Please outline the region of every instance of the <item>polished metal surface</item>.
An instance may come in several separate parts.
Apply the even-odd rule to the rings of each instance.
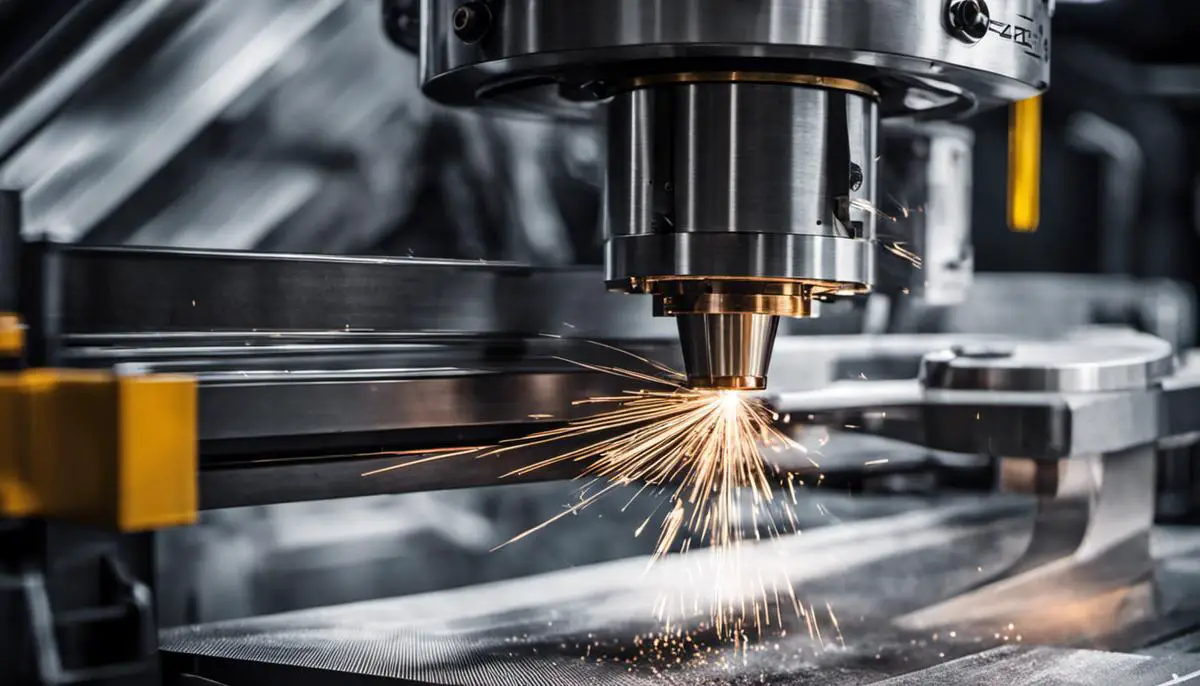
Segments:
[[[608,172],[606,187],[606,278],[612,286],[636,290],[644,286],[637,279],[667,281],[676,276],[740,278],[749,281],[767,278],[846,283],[848,290],[873,284],[871,245],[875,232],[876,106],[868,97],[843,91],[762,83],[700,83],[647,88],[623,94],[610,106]]]
[[[876,246],[868,241],[807,234],[714,233],[669,233],[611,238],[605,245],[605,277],[614,288],[631,275],[744,277],[748,274],[757,274],[765,278],[795,280],[816,279],[822,282],[855,283],[871,283],[878,259]]]
[[[1077,684],[1090,683],[1121,684],[1125,686],[1175,686],[1181,684],[1193,684],[1200,676],[1200,659],[1188,654],[1151,657],[1143,655],[1050,647],[1009,645],[966,657],[918,672],[880,682],[880,686],[915,686],[971,684],[1004,684],[1008,686],[1041,686],[1045,684]]]
[[[814,287],[827,294],[862,290],[872,285],[877,112],[874,100],[857,92],[774,83],[743,82],[699,83],[650,86],[619,95],[609,107],[609,157],[605,198],[606,278],[611,288],[654,294],[657,314],[686,316],[679,330],[690,382],[701,387],[762,388],[776,324],[760,327],[766,334],[747,337],[743,325],[768,315],[811,316]]]
[[[1051,494],[1040,497],[1039,510],[1027,548],[1011,567],[995,577],[986,578],[979,588],[897,619],[898,624],[916,631],[983,622],[1004,623],[1015,614],[1045,627],[1059,621],[1055,616],[1045,616],[1035,599],[1051,591],[1064,600],[1089,598],[1126,588],[1146,580],[1154,568],[1150,547],[1151,528],[1154,522],[1155,447],[1151,444],[1065,462],[1063,479]],[[1151,603],[1131,596],[1122,611],[1128,617],[1153,613]]]
[[[849,77],[876,77],[884,73],[915,77],[907,81],[914,91],[941,91],[942,97],[896,97],[896,110],[944,105],[946,92],[968,92],[982,104],[1024,99],[1047,87],[1049,76],[1049,15],[1043,0],[995,0],[991,5],[992,30],[976,45],[965,44],[945,29],[945,0],[764,0],[756,3],[733,0],[587,0],[554,1],[518,0],[504,3],[483,40],[471,46],[454,35],[452,23],[458,0],[425,0],[423,5],[422,76],[426,93],[443,102],[460,105],[509,95],[524,86],[545,85],[550,78],[576,84],[644,71],[692,71],[697,60],[742,65],[734,68],[815,73]],[[542,106],[565,109],[571,104],[551,87],[535,94]]]
[[[822,390],[778,394],[776,410],[820,424],[850,425],[859,430],[950,452],[1050,460],[1121,450],[1166,438],[1163,395],[1157,390],[1075,394],[925,390],[915,381],[842,381]]]
[[[132,334],[137,333],[237,332],[324,337],[352,334],[515,336],[561,335],[575,338],[674,339],[674,323],[650,317],[651,304],[643,299],[605,292],[599,272],[587,269],[538,269],[505,263],[401,258],[366,258],[206,251],[85,248],[43,244],[30,247],[61,261],[64,283],[56,318],[62,335]]]
[[[812,316],[813,289],[794,293],[744,292],[774,278],[819,289],[822,298],[868,291],[875,283],[877,126],[882,113],[962,114],[978,105],[1026,99],[1048,86],[1049,10],[1042,0],[1010,0],[989,10],[973,2],[948,8],[941,0],[817,0],[813,2],[696,0],[646,2],[598,0],[463,5],[451,0],[425,0],[422,6],[421,64],[425,93],[450,105],[514,99],[559,112],[567,99],[586,108],[608,98],[608,168],[605,197],[606,279],[612,289],[655,294],[657,314],[689,313]],[[663,286],[681,277],[737,280],[738,297],[682,309],[665,302]],[[705,343],[686,339],[684,350],[699,351]],[[735,373],[726,379],[758,378],[758,374]],[[822,238],[840,242],[798,240],[795,236]],[[694,327],[683,326],[681,336],[694,336]],[[731,341],[737,334],[728,330],[717,337]]]
[[[1145,390],[1168,376],[1175,370],[1175,358],[1170,344],[1154,337],[1116,331],[1097,335],[1093,339],[1051,343],[1022,343],[1010,346],[968,346],[928,355],[922,363],[922,380],[925,387],[931,389],[1079,393]]]
[[[971,236],[972,165],[974,138],[972,131],[964,126],[938,122],[889,122],[881,129],[882,145],[880,209],[891,218],[880,231],[880,243],[897,252],[881,256],[879,268],[879,290],[920,299],[924,306],[946,306],[963,302],[973,282],[974,258]],[[921,261],[914,265],[899,254],[902,250],[915,254]]]
[[[645,637],[662,630],[652,608],[662,593],[675,598],[684,578],[701,585],[710,582],[706,551],[665,559],[648,570],[642,557],[459,590],[174,629],[162,633],[161,642],[167,674],[179,669],[237,684],[237,669],[257,669],[261,679],[293,684],[320,675],[339,683],[371,680],[377,683],[458,684],[692,684],[760,682],[796,684],[867,683],[939,663],[946,658],[973,653],[996,644],[989,632],[985,643],[947,641],[937,645],[909,646],[909,635],[888,628],[888,617],[968,586],[978,564],[990,570],[1004,562],[1020,539],[1021,505],[957,503],[941,510],[924,509],[884,518],[815,529],[757,546],[749,544],[742,558],[745,565],[768,570],[786,570],[798,598],[821,609],[822,637],[810,636],[803,620],[784,610],[785,627],[768,627],[767,650],[751,650],[722,666],[719,655],[733,650],[696,625],[704,621],[703,610],[684,619],[691,638],[717,653],[709,664],[666,667],[647,649],[635,665],[624,660],[639,652],[633,634]],[[842,622],[843,648],[828,617],[825,603],[829,601]],[[733,592],[751,595],[759,590],[756,584]],[[940,582],[913,584],[915,577]]]
[[[766,387],[768,370],[779,321],[778,317],[760,314],[696,314],[676,316],[688,384],[693,387],[727,390],[759,390]]]
[[[359,378],[334,372],[319,374],[293,374],[297,380],[257,379],[258,374],[246,373],[242,381],[223,379],[209,383],[200,375],[199,437],[202,442],[276,438],[294,439],[327,437],[342,442],[370,433],[409,430],[464,429],[477,426],[507,424],[527,426],[538,421],[563,421],[581,415],[571,403],[591,396],[618,394],[630,384],[611,376],[570,371],[490,373],[449,370],[373,370]],[[366,439],[367,444],[379,444],[379,440]]]
[[[760,83],[701,83],[644,88],[617,96],[609,107],[606,236],[610,238],[679,232],[704,233],[781,233],[871,239],[875,236],[875,214],[868,209],[875,199],[877,109],[873,99],[858,94],[827,89]]]
[[[406,597],[171,629],[161,635],[165,674],[186,672],[233,684],[253,673],[259,681],[298,683],[321,679],[342,683],[491,684],[724,684],[728,683],[807,684],[1147,684],[1188,683],[1200,666],[1195,656],[1168,657],[1105,652],[1138,650],[1195,627],[1194,617],[1157,616],[1142,622],[1119,611],[1121,600],[1138,594],[1139,586],[1123,586],[1084,605],[1060,597],[1058,589],[1042,589],[1030,599],[1058,619],[1047,625],[1015,612],[1001,624],[952,626],[913,633],[894,626],[891,619],[963,591],[1017,559],[1028,537],[1027,503],[973,496],[968,499],[909,504],[910,511],[866,520],[843,513],[834,501],[826,500],[840,524],[746,546],[742,560],[754,569],[787,571],[798,600],[812,607],[819,634],[784,611],[784,627],[772,625],[738,652],[694,625],[704,621],[703,612],[683,619],[687,637],[711,658],[675,663],[675,654],[640,649],[633,635],[656,637],[662,626],[650,609],[664,596],[676,597],[683,579],[707,583],[705,551],[664,559],[648,569],[641,557],[498,583]],[[1183,546],[1156,546],[1159,563],[1193,560],[1197,546],[1194,531]],[[759,591],[756,578],[744,590],[751,595]],[[840,620],[835,630],[829,611]]]
[[[934,382],[949,384],[942,388],[917,379],[872,381],[865,378],[835,382],[822,389],[772,394],[776,409],[817,423],[850,424],[861,430],[951,452],[1047,460],[1116,452],[1197,433],[1200,425],[1183,407],[1196,399],[1192,388],[1200,376],[1187,370],[1171,377],[1173,361],[1170,346],[1159,339],[1129,332],[1107,330],[1069,337],[1063,341],[1031,344],[978,340],[949,345],[970,356],[971,365],[964,370],[948,370],[962,355],[946,350],[926,354],[921,365],[935,367]],[[1005,367],[1005,355],[1012,351],[1022,363]],[[1028,354],[1017,352],[1028,344]]]

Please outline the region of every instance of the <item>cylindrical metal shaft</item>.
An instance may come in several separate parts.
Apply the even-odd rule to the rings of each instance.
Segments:
[[[763,388],[778,316],[810,316],[812,297],[865,290],[874,282],[875,192],[877,106],[868,89],[847,81],[835,88],[735,80],[724,82],[664,83],[619,94],[610,107],[608,179],[606,197],[606,274],[610,288],[654,294],[657,313],[677,316],[688,376],[694,385],[718,388]]]

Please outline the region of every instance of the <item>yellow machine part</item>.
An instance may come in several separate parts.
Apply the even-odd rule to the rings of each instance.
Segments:
[[[25,330],[22,319],[17,315],[5,312],[0,312],[0,357],[17,357],[22,354],[24,347]]]
[[[140,531],[193,523],[197,513],[197,393],[194,378],[164,375],[122,376],[103,371],[36,369],[0,375],[0,516],[62,519],[124,531]]]
[[[1021,232],[1035,232],[1040,224],[1040,197],[1042,130],[1042,104],[1041,95],[1013,104],[1010,113],[1007,205],[1008,209],[1008,224],[1011,230]]]

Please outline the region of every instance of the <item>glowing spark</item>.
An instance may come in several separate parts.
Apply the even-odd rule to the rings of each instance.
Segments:
[[[537,414],[529,414],[528,418],[537,420],[542,419],[549,419],[555,416],[552,414],[547,414],[539,413]]]
[[[882,245],[887,251],[911,264],[915,269],[923,269],[923,260],[921,256],[905,247],[905,243],[901,242],[895,242],[893,243],[886,243]]]
[[[895,222],[897,218],[880,211],[871,201],[861,198],[851,198],[847,205],[852,209],[857,209],[874,215],[880,218],[890,220]]]
[[[408,455],[424,455],[424,458],[365,472],[361,476],[372,476],[399,469],[448,458],[476,453],[485,448],[485,445],[465,448],[430,449],[381,453],[383,455],[403,456]]]
[[[903,203],[892,195],[888,193],[888,197],[899,210],[904,218],[909,218],[911,210],[907,204]]]
[[[864,466],[872,466],[885,464],[889,462],[889,459],[883,458],[884,459],[879,459],[867,461],[864,464]]]
[[[575,514],[616,489],[635,484],[642,486],[634,497],[648,489],[665,494],[670,510],[662,518],[650,566],[664,555],[706,545],[716,550],[717,586],[711,609],[712,627],[721,638],[733,637],[742,646],[749,640],[748,630],[761,631],[771,621],[767,586],[759,578],[758,595],[749,606],[736,590],[745,587],[737,550],[743,540],[743,517],[748,509],[755,539],[762,524],[772,536],[781,534],[771,507],[778,504],[794,527],[796,519],[786,498],[777,500],[762,449],[807,451],[775,427],[780,418],[757,398],[735,391],[696,390],[683,387],[684,375],[662,364],[606,344],[592,341],[595,345],[622,353],[651,367],[653,373],[567,360],[580,367],[640,383],[657,385],[661,390],[640,390],[576,401],[577,406],[597,406],[600,410],[582,419],[488,447],[449,451],[423,451],[419,460],[367,473],[376,474],[402,467],[465,454],[484,459],[519,450],[584,438],[585,444],[515,468],[505,476],[520,476],[565,463],[583,463],[579,476],[600,484],[594,492],[581,492],[579,501],[547,520],[498,545],[494,550],[519,541],[563,518]],[[670,622],[667,610],[676,603],[665,599],[656,606],[656,614]],[[653,512],[634,532],[640,536],[653,517]],[[790,501],[796,502],[795,486],[789,481]],[[678,600],[681,612],[691,605],[681,596]]]
[[[827,610],[832,623],[836,631],[837,639],[842,648],[845,649],[845,642],[840,628],[840,624],[832,608],[830,603],[826,603]]]

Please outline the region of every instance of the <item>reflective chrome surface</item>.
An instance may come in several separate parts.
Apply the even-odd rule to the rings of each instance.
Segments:
[[[945,0],[765,0],[754,2],[731,0],[508,0],[484,40],[470,46],[454,35],[451,22],[458,0],[423,0],[422,76],[427,94],[449,104],[468,104],[538,80],[544,85],[549,75],[573,82],[608,78],[616,66],[643,59],[647,66],[710,57],[761,64],[785,64],[787,71],[797,71],[798,61],[821,61],[803,66],[847,76],[865,72],[877,77],[882,70],[924,78],[945,88],[969,91],[983,103],[1023,99],[1046,87],[1049,79],[1048,9],[1042,0],[994,0],[989,4],[994,29],[974,46],[959,41],[944,28]]]
[[[700,276],[745,277],[751,275],[762,278],[801,279],[867,284],[872,282],[875,271],[877,249],[873,243],[863,240],[800,234],[689,232],[617,237],[607,241],[605,248],[605,277],[614,288],[624,285],[613,282],[636,276]]]
[[[868,97],[837,90],[762,83],[706,83],[647,88],[619,95],[609,107],[609,149],[606,228],[608,237],[677,232],[726,232],[803,234],[872,239],[875,233],[875,216],[866,205],[875,199],[877,105]]]
[[[1022,343],[1010,346],[961,347],[948,351],[929,355],[922,361],[922,383],[929,389],[1078,393],[1144,390],[1168,376],[1175,370],[1175,359],[1170,344],[1155,337],[1109,331],[1107,337],[1099,334],[1091,340],[1086,337],[1063,343]]]
[[[728,390],[758,390],[766,387],[768,369],[779,321],[778,317],[759,314],[700,314],[677,316],[677,320],[688,382],[692,387]]]

